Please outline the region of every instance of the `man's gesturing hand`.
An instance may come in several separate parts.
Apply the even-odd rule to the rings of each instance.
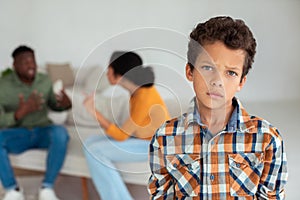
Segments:
[[[22,118],[28,114],[42,109],[43,105],[45,102],[44,98],[42,93],[38,93],[35,89],[30,95],[27,100],[24,99],[24,95],[23,94],[19,94],[19,106],[15,113],[15,119],[18,120]]]

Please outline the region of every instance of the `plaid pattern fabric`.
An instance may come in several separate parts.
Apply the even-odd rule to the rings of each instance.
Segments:
[[[258,117],[248,115],[238,100],[234,97],[233,101],[235,108],[230,120],[224,130],[214,136],[211,135],[204,124],[201,124],[200,116],[197,109],[195,98],[191,103],[190,110],[178,118],[168,121],[157,131],[152,140],[150,146],[150,163],[152,174],[149,180],[149,191],[151,195],[151,199],[199,199],[203,200],[244,199],[285,199],[284,186],[287,180],[287,161],[282,138],[278,130],[266,121]]]

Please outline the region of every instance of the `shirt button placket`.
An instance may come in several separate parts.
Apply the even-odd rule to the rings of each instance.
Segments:
[[[210,175],[210,180],[213,181],[214,181],[215,178],[213,174]]]

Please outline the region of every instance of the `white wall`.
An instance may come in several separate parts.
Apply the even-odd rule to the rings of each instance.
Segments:
[[[182,83],[169,74],[166,69],[174,69],[174,72],[183,74],[184,68],[187,37],[193,27],[199,22],[216,15],[229,15],[236,18],[242,18],[251,28],[258,42],[257,56],[253,68],[248,77],[248,83],[239,96],[250,101],[260,100],[265,101],[284,99],[300,98],[300,80],[298,76],[300,72],[299,56],[300,48],[300,1],[294,0],[279,1],[273,0],[262,1],[258,0],[246,1],[235,0],[223,1],[209,0],[205,1],[195,0],[176,1],[172,0],[161,1],[155,0],[149,1],[133,0],[123,1],[105,0],[83,1],[67,0],[63,1],[57,0],[48,1],[28,0],[2,0],[0,4],[0,69],[10,66],[12,61],[10,55],[14,48],[20,44],[26,44],[33,47],[36,51],[36,59],[41,65],[48,61],[57,62],[69,61],[76,67],[82,65],[95,63],[105,66],[111,52],[116,49],[123,49],[138,48],[146,63],[156,64],[159,80],[167,80],[177,84],[176,86],[189,88],[186,83]],[[188,98],[192,94],[191,90],[182,88],[180,92]],[[156,27],[164,29],[142,29],[145,27]],[[183,81],[184,76],[180,76]]]

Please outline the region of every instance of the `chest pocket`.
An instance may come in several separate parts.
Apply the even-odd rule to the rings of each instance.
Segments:
[[[229,164],[230,188],[230,192],[231,196],[254,196],[257,190],[260,179],[264,165],[263,164],[263,153],[243,153],[241,154],[229,154],[228,159]]]
[[[169,172],[172,176],[174,181],[174,191],[177,197],[184,197],[182,196],[188,197],[199,196],[200,190],[200,155],[198,154],[177,154],[173,155],[167,155],[166,158],[168,165],[167,163],[167,168]]]

